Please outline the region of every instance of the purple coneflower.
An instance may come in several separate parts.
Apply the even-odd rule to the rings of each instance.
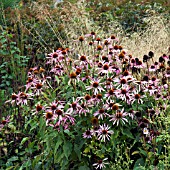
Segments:
[[[103,121],[103,115],[105,117],[109,115],[107,114],[105,109],[103,108],[100,109],[92,115],[96,116],[94,117],[98,116],[98,119],[102,119]]]
[[[100,73],[108,75],[110,73],[114,71],[114,70],[110,65],[109,67],[109,63],[105,63],[101,66],[103,67],[98,69],[99,70],[98,74],[100,74]]]
[[[101,87],[100,82],[99,80],[93,80],[95,81],[91,81],[91,85],[86,87],[86,90],[91,90],[92,89],[94,94],[96,95],[97,94],[100,92],[100,94],[102,90],[103,91],[105,90]]]
[[[3,119],[0,124],[0,132],[1,130],[4,126],[10,122],[10,116],[7,116],[6,119]]]
[[[83,138],[92,138],[92,131],[88,129],[89,130],[86,130],[83,134]]]
[[[126,124],[124,123],[129,121],[125,118],[127,115],[127,113],[122,111],[124,111],[124,107],[120,112],[120,110],[116,110],[116,114],[109,116],[112,118],[109,120],[113,122],[113,125],[117,123],[117,127],[118,126],[120,121],[124,124]]]
[[[28,100],[33,100],[32,96],[31,98],[32,94],[23,92],[19,92],[17,100],[17,105],[22,104],[20,105],[24,104],[22,105],[27,105],[28,104]]]
[[[99,162],[94,163],[93,166],[97,169],[101,169],[107,167],[104,165],[110,164],[108,162],[104,162],[109,158],[104,158],[103,160],[101,159],[97,161]]]
[[[111,128],[107,125],[106,124],[98,126],[100,127],[98,131],[98,140],[104,141],[105,143],[106,139],[109,140],[110,140],[110,135],[114,133],[112,130],[108,130]]]
[[[132,105],[136,100],[138,102],[136,103],[142,104],[143,102],[142,98],[146,97],[145,96],[138,93],[140,92],[136,91],[138,90],[134,91],[134,93],[132,93],[130,99]]]

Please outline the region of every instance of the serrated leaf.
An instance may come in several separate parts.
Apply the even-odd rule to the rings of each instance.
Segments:
[[[54,149],[54,153],[56,153],[59,147],[63,142],[62,138],[60,136],[57,138],[57,142]]]
[[[81,159],[81,151],[79,147],[79,145],[75,144],[74,146],[74,150],[77,155],[77,156],[79,159],[80,161]]]
[[[63,147],[65,158],[66,156],[67,160],[70,155],[72,151],[72,144],[68,141],[66,142],[65,140]]]

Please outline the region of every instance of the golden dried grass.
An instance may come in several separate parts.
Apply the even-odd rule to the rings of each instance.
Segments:
[[[144,54],[148,54],[149,51],[153,51],[156,58],[160,57],[164,53],[168,53],[169,44],[170,40],[170,22],[163,17],[163,15],[160,15],[153,11],[147,11],[153,14],[144,21],[147,22],[147,27],[143,32],[139,27],[139,31],[134,33],[129,36],[125,33],[121,26],[117,21],[108,22],[109,32],[106,32],[97,26],[90,16],[90,15],[86,10],[85,3],[81,0],[74,4],[72,4],[67,1],[65,1],[58,6],[54,9],[49,12],[48,7],[46,10],[44,4],[34,4],[34,11],[37,11],[37,16],[40,15],[49,25],[52,29],[55,35],[59,39],[61,46],[65,47],[69,44],[75,39],[82,35],[95,31],[101,38],[106,38],[113,34],[118,37],[120,41],[120,45],[127,49],[132,56],[142,58]],[[65,39],[60,35],[64,33],[65,35]],[[55,28],[57,24],[57,29]]]
[[[141,58],[143,55],[148,54],[149,51],[153,51],[155,55],[156,58],[159,58],[163,53],[168,54],[168,50],[170,46],[170,22],[166,22],[168,21],[160,15],[154,15],[152,16],[147,18],[147,27],[145,31],[140,31],[132,34],[131,37],[122,36],[120,39],[121,39],[121,45],[128,49],[128,50],[133,56]]]

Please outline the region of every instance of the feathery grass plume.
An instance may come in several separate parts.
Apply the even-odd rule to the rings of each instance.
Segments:
[[[125,37],[125,36],[120,38],[121,40],[121,45],[127,48],[131,54],[136,57],[140,57],[140,58],[150,51],[154,51],[154,56],[158,59],[164,52],[168,52],[168,50],[170,39],[170,29],[169,31],[170,26],[170,22],[168,22],[168,20],[164,18],[160,15],[153,12],[153,16],[146,18],[145,22],[147,22],[147,26],[148,25],[145,31],[139,31],[135,33],[134,33],[129,37]]]

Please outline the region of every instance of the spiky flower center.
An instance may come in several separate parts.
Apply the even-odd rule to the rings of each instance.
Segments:
[[[27,82],[29,83],[34,81],[33,80],[32,78],[28,78]]]
[[[71,79],[75,79],[77,76],[76,72],[72,72],[71,74],[70,72],[70,77]]]
[[[122,89],[121,92],[122,94],[126,94],[127,92],[127,90],[126,89]]]
[[[155,66],[153,65],[152,64],[151,69],[155,69]]]
[[[114,89],[110,89],[109,91],[109,95],[113,95],[114,93]]]
[[[38,70],[34,70],[34,74],[38,74],[40,72]]]
[[[39,82],[36,86],[37,89],[41,89],[42,88],[42,84],[40,83]]]
[[[95,31],[94,33],[92,30],[91,35],[95,35]]]
[[[53,113],[51,112],[46,112],[46,119],[51,119],[53,117]]]
[[[76,73],[78,76],[81,72],[81,69],[79,68],[77,68]]]
[[[36,109],[38,112],[42,110],[42,105],[38,105],[37,104]]]
[[[93,85],[94,88],[97,88],[99,84],[98,82],[94,82]]]
[[[84,37],[80,36],[79,39],[80,42],[84,41]]]
[[[140,99],[140,94],[135,94],[135,99]]]
[[[82,61],[86,61],[86,56],[81,56],[80,59]]]
[[[114,46],[114,50],[118,50],[120,48],[118,47],[120,46],[116,45]]]
[[[87,130],[86,133],[87,136],[91,135],[91,134],[90,130]]]
[[[92,44],[93,46],[93,42],[89,42],[90,47]]]
[[[120,61],[121,60],[125,57],[124,53],[120,53],[119,56]]]
[[[60,67],[61,66],[57,65],[55,66],[56,70],[60,70]]]
[[[117,120],[118,119],[122,118],[122,113],[121,112],[117,112],[116,115]]]
[[[156,77],[152,77],[152,81],[156,81]]]
[[[4,125],[8,122],[6,120],[2,120],[1,124],[2,123]]]
[[[85,100],[90,100],[91,98],[92,97],[88,94],[86,95],[85,96]]]
[[[102,134],[104,135],[108,134],[108,131],[104,129],[103,131],[102,129]]]
[[[101,99],[102,98],[102,94],[98,94],[96,95],[97,99]]]
[[[107,64],[106,63],[103,67],[104,70],[108,70],[109,69],[109,65]]]
[[[98,42],[102,40],[100,38],[96,38],[96,42],[97,40]]]
[[[74,101],[72,104],[72,108],[75,109],[77,105]]]
[[[27,99],[27,95],[26,94],[22,92],[20,95],[20,98],[25,99]]]
[[[91,120],[91,123],[94,125],[98,124],[98,119],[95,117],[94,116]]]
[[[102,160],[98,160],[98,164],[102,164],[104,162]]]
[[[106,111],[102,108],[102,109],[99,110],[99,113],[102,114]]]
[[[98,45],[97,48],[98,51],[102,50],[103,47],[100,45]]]
[[[11,96],[12,100],[16,100],[18,97],[18,96],[14,94]]]
[[[58,54],[57,53],[53,53],[52,57],[55,58],[59,57],[58,56]]]
[[[58,116],[63,114],[64,113],[60,110],[57,110],[56,113]]]
[[[110,109],[114,104],[115,103],[109,103],[108,107],[109,105]]]
[[[117,38],[113,35],[111,35],[111,39],[114,39]]]
[[[127,83],[126,79],[121,79],[120,82],[122,84],[126,84]]]
[[[105,44],[107,46],[109,43],[106,39],[104,42],[104,46]]]
[[[148,86],[148,90],[152,90],[152,86]]]
[[[118,110],[119,109],[119,105],[117,104],[113,104],[112,106],[112,110]]]
[[[67,52],[68,51],[64,50],[62,52],[63,55],[67,54]]]
[[[123,76],[128,76],[129,74],[129,72],[128,71],[124,71],[123,74]]]
[[[56,105],[52,105],[51,108],[51,110],[56,110],[57,106],[56,108]]]
[[[149,79],[149,78],[146,74],[143,78],[144,81],[148,81]]]
[[[98,64],[99,69],[100,67],[101,69],[103,65],[100,61]]]

